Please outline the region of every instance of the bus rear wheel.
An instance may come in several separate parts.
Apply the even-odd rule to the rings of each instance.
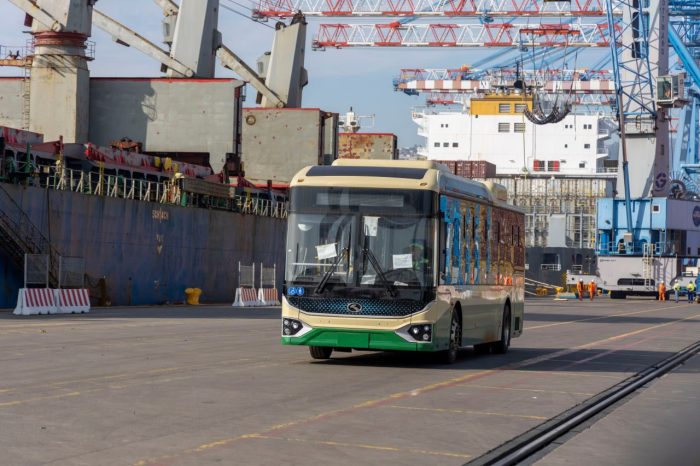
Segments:
[[[330,359],[333,349],[332,347],[309,346],[310,355],[314,359]]]
[[[461,346],[461,323],[456,311],[453,308],[450,329],[449,344],[448,348],[444,353],[444,362],[448,364],[454,363],[457,359],[458,353]]]
[[[503,319],[501,333],[501,337],[499,341],[492,343],[492,349],[493,353],[499,354],[503,354],[507,353],[510,345],[511,337],[511,314],[510,305],[506,304],[503,311]]]

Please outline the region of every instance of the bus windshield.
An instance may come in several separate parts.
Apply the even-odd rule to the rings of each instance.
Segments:
[[[410,194],[391,192],[355,192],[347,190],[320,188],[303,204],[293,202],[288,224],[286,281],[288,285],[314,286],[317,293],[345,294],[351,289],[373,290],[379,294],[403,295],[405,290],[425,289],[433,286],[433,243],[435,219],[426,215]]]

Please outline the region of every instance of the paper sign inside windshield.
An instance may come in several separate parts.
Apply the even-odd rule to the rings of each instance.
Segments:
[[[373,237],[377,236],[378,227],[378,223],[379,217],[365,216],[364,219],[364,232],[365,236]]]
[[[332,244],[320,245],[316,246],[317,251],[317,255],[319,260],[332,258],[337,257],[336,246],[337,243],[330,243]]]
[[[366,285],[371,285],[375,284],[376,279],[376,275],[362,275],[361,278],[361,284]]]
[[[413,258],[412,254],[394,254],[393,257],[393,269],[411,268],[413,267],[412,258]]]

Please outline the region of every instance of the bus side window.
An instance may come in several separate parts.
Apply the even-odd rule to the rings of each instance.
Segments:
[[[439,250],[440,252],[438,260],[439,260],[438,269],[440,271],[438,279],[438,284],[445,284],[444,278],[446,274],[447,255],[447,251],[446,247],[447,243],[448,228],[448,224],[442,219],[438,221],[439,225]]]
[[[461,244],[463,236],[463,228],[462,230],[463,223],[460,218],[456,218],[452,223],[452,243],[451,247],[452,251],[452,258],[450,262],[452,270],[450,271],[451,281],[452,284],[461,284],[462,281],[460,272],[462,260],[461,253]]]

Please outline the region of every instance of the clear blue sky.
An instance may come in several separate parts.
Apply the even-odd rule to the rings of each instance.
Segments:
[[[313,51],[309,45],[306,52],[306,65],[310,82],[304,90],[304,107],[318,107],[328,111],[343,113],[351,106],[360,115],[376,115],[375,127],[366,131],[391,132],[398,134],[400,146],[409,146],[422,142],[410,117],[411,107],[423,105],[423,97],[409,96],[392,90],[392,80],[402,68],[454,68],[470,63],[485,55],[482,49],[449,48],[443,49],[371,48]],[[90,63],[91,75],[96,76],[160,76],[160,64],[137,51],[117,44],[98,28],[94,28],[92,38],[96,43],[96,60]],[[258,57],[271,48],[274,30],[222,8],[219,15],[219,27],[226,45],[253,67]],[[157,44],[162,42],[161,10],[151,0],[98,0],[96,7]],[[24,14],[7,0],[0,2],[0,13],[4,27],[0,29],[0,45],[16,46],[24,44],[29,35],[22,33]],[[331,18],[319,19],[309,18],[307,40],[309,44],[320,22],[346,22]],[[251,7],[254,0],[235,0],[242,7],[224,0],[221,5],[231,6],[242,12],[249,12],[242,6]],[[254,106],[255,90],[248,85],[246,106]],[[222,77],[237,76],[220,66],[216,75]],[[1,75],[17,75],[21,71],[13,69],[0,69]]]

